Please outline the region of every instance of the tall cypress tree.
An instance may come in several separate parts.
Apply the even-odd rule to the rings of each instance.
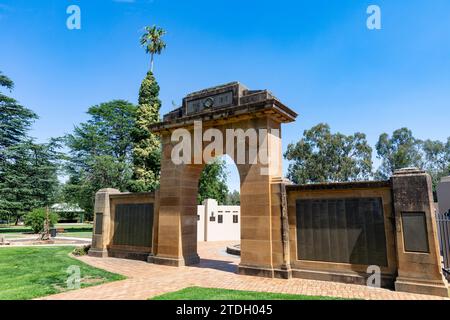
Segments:
[[[149,71],[146,76],[141,85],[139,93],[139,104],[136,116],[136,127],[133,133],[133,141],[134,145],[133,152],[133,161],[134,165],[133,180],[130,185],[130,189],[135,192],[154,191],[159,185],[160,166],[161,150],[161,145],[159,137],[149,131],[149,125],[159,122],[159,111],[161,107],[161,102],[159,99],[159,92],[160,88],[154,77],[153,73]]]
[[[156,26],[151,27],[145,27],[145,31],[140,40],[140,44],[145,48],[147,54],[150,54],[151,60],[151,66],[141,85],[139,93],[139,104],[136,116],[136,127],[133,133],[133,164],[134,166],[132,182],[130,184],[130,190],[136,192],[152,191],[159,187],[161,147],[160,138],[149,131],[149,125],[159,122],[159,111],[161,107],[161,102],[159,98],[160,87],[156,81],[153,72],[154,56],[160,54],[166,48],[166,44],[161,38],[166,34],[165,30]]]

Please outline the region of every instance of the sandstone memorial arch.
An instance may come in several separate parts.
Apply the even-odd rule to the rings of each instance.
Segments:
[[[177,142],[172,142],[172,130],[182,127],[192,132],[191,144],[193,148],[199,143],[195,141],[194,122],[200,120],[202,125],[202,133],[211,127],[222,132],[223,151],[227,152],[227,146],[233,145],[232,150],[228,150],[228,155],[233,159],[237,158],[239,142],[249,143],[248,139],[233,136],[230,141],[226,129],[234,129],[243,132],[254,128],[256,133],[265,128],[268,133],[265,147],[271,161],[266,165],[257,160],[255,164],[249,163],[250,152],[248,147],[244,148],[246,158],[243,164],[236,163],[240,177],[241,185],[241,263],[239,269],[241,273],[252,273],[256,272],[271,276],[277,273],[283,272],[283,249],[281,236],[280,203],[279,187],[282,175],[281,160],[281,137],[271,134],[272,130],[279,131],[282,123],[294,121],[297,115],[266,91],[250,91],[238,83],[234,83],[191,94],[185,98],[182,107],[166,115],[163,122],[153,127],[153,131],[160,134],[163,146],[159,198],[158,252],[153,258],[154,263],[177,265],[190,264],[198,262],[197,249],[197,213],[196,215],[198,181],[205,164],[203,159],[193,150],[191,164],[175,165],[172,160],[172,150]],[[199,149],[203,150],[211,142],[202,140],[203,146]]]
[[[241,260],[238,270],[240,274],[282,278],[294,277],[345,282],[366,285],[373,273],[379,271],[381,286],[408,292],[448,296],[448,285],[442,273],[430,175],[413,167],[397,171],[390,180],[294,185],[282,178],[281,124],[295,121],[297,114],[266,90],[250,90],[241,84],[235,82],[189,94],[183,100],[182,106],[165,115],[162,122],[154,125],[150,129],[161,137],[162,149],[160,189],[152,193],[122,193],[113,189],[102,189],[96,195],[93,243],[89,254],[98,257],[110,256],[145,260],[149,262],[177,267],[199,263],[200,258],[197,253],[197,201],[198,181],[205,164],[205,153],[213,157],[228,154],[235,162],[240,176],[241,212]],[[258,133],[256,147],[251,144],[253,131]],[[189,149],[178,150],[182,141],[188,141]],[[174,154],[182,155],[183,162],[174,159]],[[213,142],[222,148],[211,148]]]

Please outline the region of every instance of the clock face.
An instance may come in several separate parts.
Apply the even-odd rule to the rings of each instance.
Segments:
[[[203,106],[206,108],[211,108],[214,104],[215,100],[214,102],[214,98],[210,97],[208,98],[204,101]]]

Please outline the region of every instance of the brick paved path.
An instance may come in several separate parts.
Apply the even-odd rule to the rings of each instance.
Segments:
[[[70,300],[79,299],[145,299],[168,292],[176,291],[189,286],[195,286],[230,289],[296,294],[329,296],[346,298],[369,299],[440,299],[436,297],[396,292],[384,289],[372,289],[364,286],[320,281],[297,279],[283,280],[237,275],[236,272],[239,258],[225,254],[224,249],[229,242],[198,243],[198,252],[202,259],[200,265],[179,268],[150,264],[145,262],[112,258],[96,258],[85,256],[78,259],[88,264],[112,272],[124,275],[129,279],[45,297],[42,299],[66,299]]]

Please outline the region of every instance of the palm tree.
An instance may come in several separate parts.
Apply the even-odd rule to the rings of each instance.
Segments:
[[[166,34],[165,30],[154,25],[151,27],[145,27],[145,32],[142,36],[140,40],[140,44],[146,49],[146,54],[150,53],[151,57],[151,70],[153,73],[153,69],[154,55],[157,54],[161,54],[162,50],[166,49],[166,43],[161,38]]]

